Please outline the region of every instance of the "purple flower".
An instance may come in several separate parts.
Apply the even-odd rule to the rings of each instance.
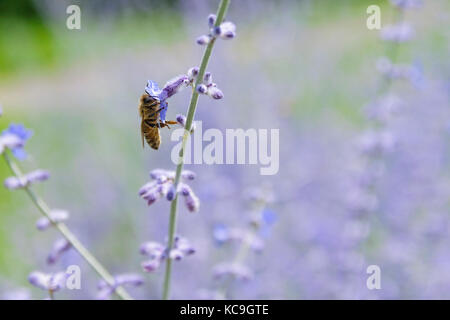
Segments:
[[[394,25],[390,25],[385,27],[381,30],[380,36],[382,40],[396,42],[405,42],[409,40],[413,37],[414,33],[414,31],[411,25],[407,23],[403,23]]]
[[[63,210],[53,210],[50,212],[50,216],[53,222],[57,223],[62,222],[68,219],[69,218],[69,214],[67,211]],[[50,220],[46,217],[42,217],[37,220],[36,224],[36,228],[41,231],[46,230],[51,224]]]
[[[71,244],[65,238],[61,238],[55,242],[50,253],[47,258],[47,263],[50,264],[54,264],[60,257],[63,253],[67,251],[71,248]]]
[[[207,35],[203,35],[201,36],[196,39],[196,43],[200,45],[206,45],[210,43],[213,38],[211,36]]]
[[[26,157],[26,153],[23,148],[25,143],[32,135],[32,131],[27,129],[21,124],[11,124],[8,128],[4,130],[0,136],[2,139],[0,140],[6,139],[8,143],[3,142],[3,145],[6,145],[12,152],[15,157],[19,160],[24,160]],[[11,135],[16,137],[16,138],[13,144],[12,138],[5,138]]]
[[[30,183],[37,182],[42,182],[48,180],[50,176],[49,172],[45,170],[38,169],[27,174],[26,176],[28,180]]]
[[[160,101],[160,108],[163,108],[160,112],[160,118],[162,122],[165,122],[166,114],[168,106],[166,100],[172,96],[180,90],[184,85],[186,86],[190,84],[188,77],[185,75],[181,75],[172,79],[166,83],[162,90],[159,87],[157,83],[149,79],[145,88],[146,93],[152,97]]]
[[[203,79],[203,83],[198,85],[196,89],[200,94],[205,94],[209,96],[214,99],[221,99],[223,98],[223,94],[222,92],[212,80],[212,76],[210,72],[206,72]]]
[[[231,39],[235,37],[236,35],[236,28],[235,24],[229,21],[228,21],[221,23],[219,27],[214,28],[214,35],[223,39]]]
[[[49,178],[49,174],[47,171],[39,169],[31,172],[22,177],[18,178],[19,177],[10,177],[6,179],[5,178],[4,185],[5,187],[10,190],[14,190],[22,188],[24,188],[35,182],[41,182],[46,180]]]
[[[215,14],[210,14],[208,17],[208,24],[210,28],[214,27],[215,21],[216,23],[216,18],[217,18]]]
[[[405,9],[418,8],[421,6],[422,6],[422,0],[390,0],[391,4],[401,9]]]
[[[65,272],[60,272],[52,274],[48,274],[37,271],[33,271],[28,277],[28,281],[34,286],[43,290],[48,291],[58,291],[65,286],[65,281],[67,277]]]
[[[103,280],[100,280],[97,286],[99,290],[97,297],[97,299],[102,300],[108,299],[118,286],[132,286],[136,287],[140,286],[145,282],[141,276],[134,274],[123,274],[121,275],[117,275],[114,277],[114,281],[113,285],[110,285]]]

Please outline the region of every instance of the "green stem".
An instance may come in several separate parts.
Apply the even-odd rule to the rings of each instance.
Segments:
[[[78,239],[64,223],[57,223],[51,218],[49,206],[27,185],[24,189],[32,201],[38,209],[67,240],[72,246],[97,273],[102,278],[112,287],[114,284],[114,278],[86,248],[81,243]],[[21,179],[23,175],[19,167],[9,156],[6,151],[3,154],[5,161],[12,172],[17,178]],[[115,291],[119,298],[126,300],[132,300],[131,296],[121,287],[117,287]]]
[[[192,94],[187,114],[187,118],[179,156],[174,184],[175,190],[177,190],[184,164],[184,152],[190,133],[190,129],[192,125],[197,105],[199,94],[196,89]],[[175,196],[171,204],[168,237],[168,250],[170,251],[173,246],[176,229],[177,209],[178,196]],[[210,58],[215,41],[214,37],[207,46],[204,52],[197,77],[194,86],[195,89],[202,82]],[[172,266],[172,260],[167,258],[164,281],[162,298],[165,300],[169,299],[170,295],[170,286]],[[223,20],[231,0],[221,0],[217,13],[216,18],[215,26],[219,26]]]

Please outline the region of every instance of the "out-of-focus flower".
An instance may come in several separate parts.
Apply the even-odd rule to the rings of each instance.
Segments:
[[[58,291],[64,287],[67,276],[65,272],[61,272],[50,274],[45,273],[37,271],[33,271],[28,277],[28,281],[34,286],[43,290],[50,291]]]
[[[391,4],[401,9],[405,9],[418,8],[422,6],[423,2],[422,0],[390,0]]]
[[[199,36],[196,40],[196,43],[200,45],[206,45],[210,43],[213,38],[209,35],[201,35],[203,36]]]
[[[415,85],[419,83],[423,76],[421,71],[416,65],[398,64],[393,64],[388,57],[383,57],[377,60],[377,67],[378,71],[388,78],[395,79],[404,79],[409,81]]]
[[[97,297],[97,299],[102,300],[108,299],[111,295],[116,289],[117,287],[122,286],[131,286],[136,287],[141,286],[144,282],[143,278],[139,275],[135,274],[123,274],[114,276],[114,284],[110,285],[103,280],[100,280],[97,286],[99,290]]]
[[[389,94],[391,95],[384,96],[365,106],[365,112],[368,118],[368,119],[380,121],[385,122],[389,121],[394,115],[398,114],[400,110],[403,105],[403,103],[401,99],[395,95]]]
[[[230,276],[236,279],[236,280],[245,281],[249,280],[253,278],[253,272],[247,267],[243,265],[234,263],[225,263],[218,265],[214,268],[213,273],[215,278],[217,279],[221,279],[226,276]]]
[[[6,179],[5,178],[4,185],[5,187],[10,190],[14,190],[22,188],[24,188],[35,182],[41,182],[45,181],[49,178],[50,174],[47,171],[39,169],[31,172],[19,178],[17,177],[10,177]]]
[[[218,17],[214,14],[210,14],[208,17],[208,26],[211,28],[213,28],[217,18]]]
[[[414,31],[412,27],[409,23],[404,22],[399,24],[386,26],[381,30],[380,35],[381,39],[386,41],[399,42],[399,43],[409,41],[414,35]]]
[[[175,260],[180,260],[184,257],[195,253],[195,250],[187,239],[179,236],[175,236],[173,248],[169,251],[167,247],[157,242],[147,242],[142,244],[140,248],[140,253],[148,257],[149,259],[141,263],[141,266],[145,272],[152,272],[158,269],[163,261],[167,258]]]
[[[26,157],[26,153],[24,150],[24,146],[26,142],[32,135],[32,131],[27,129],[21,124],[10,124],[10,126],[1,133],[0,138],[0,146],[1,144],[0,150],[3,152],[5,148],[9,148],[12,152],[15,157],[19,160],[24,160]]]
[[[69,214],[68,212],[64,210],[55,209],[50,211],[50,216],[53,222],[57,223],[65,221],[69,218]],[[36,223],[36,227],[37,229],[42,231],[47,229],[52,224],[50,220],[46,217],[42,217],[38,219]]]
[[[62,238],[57,240],[54,244],[50,253],[47,258],[47,263],[50,264],[54,264],[60,257],[64,252],[68,251],[71,247],[71,243],[64,238]]]
[[[374,155],[386,153],[393,151],[396,141],[394,135],[390,132],[386,130],[380,131],[372,131],[372,130],[364,133],[359,141],[359,145],[361,152],[366,153],[364,154]]]

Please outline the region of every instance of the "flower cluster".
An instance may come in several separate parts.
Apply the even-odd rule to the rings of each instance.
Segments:
[[[151,272],[157,270],[163,261],[168,258],[170,259],[179,261],[184,257],[194,254],[195,250],[187,239],[179,236],[175,236],[173,248],[169,250],[169,248],[160,243],[156,242],[146,242],[141,245],[140,249],[140,253],[149,259],[143,262],[142,262],[141,266],[145,272]]]
[[[150,177],[152,180],[140,188],[139,195],[146,201],[149,206],[158,200],[165,197],[168,201],[172,201],[175,197],[177,193],[184,198],[186,206],[190,212],[196,212],[199,210],[200,202],[198,198],[192,190],[189,185],[183,182],[179,183],[177,190],[175,190],[174,184],[175,172],[161,169],[155,169],[150,172]],[[194,172],[185,169],[180,176],[185,180],[194,180],[195,176]]]
[[[104,279],[100,280],[97,286],[98,291],[97,299],[101,300],[105,300],[109,298],[119,286],[131,286],[136,287],[140,286],[145,282],[141,276],[134,274],[122,274],[114,276],[114,282],[112,285],[108,284]]]
[[[0,134],[0,154],[2,154],[6,149],[10,149],[13,154],[16,158],[20,160],[24,160],[27,155],[24,149],[25,144],[28,139],[32,136],[32,131],[28,130],[21,124],[9,124],[11,125]]]
[[[204,94],[207,95],[212,98],[217,100],[223,98],[223,94],[222,92],[212,80],[212,76],[210,72],[206,72],[203,79],[203,83],[198,85],[196,89],[200,94]]]
[[[422,77],[422,74],[419,68],[413,65],[405,64],[396,64],[392,63],[390,59],[386,57],[381,57],[377,62],[377,67],[378,71],[386,77],[392,79],[404,79],[409,81],[414,84],[420,83],[419,82]]]
[[[414,31],[412,27],[409,23],[404,22],[398,24],[385,26],[381,31],[380,34],[381,39],[386,41],[399,42],[397,43],[409,41],[414,35]]]
[[[253,279],[254,275],[251,269],[244,265],[236,263],[223,263],[216,266],[213,271],[214,277],[216,279],[221,279],[227,276],[235,279],[241,281],[247,281]]]
[[[215,26],[216,20],[216,15],[210,14],[208,18],[209,33],[207,35],[203,35],[197,38],[196,42],[201,45],[205,45],[209,44],[212,40],[218,38],[225,39],[233,39],[236,35],[236,27],[234,23],[227,21],[222,22],[219,26]]]

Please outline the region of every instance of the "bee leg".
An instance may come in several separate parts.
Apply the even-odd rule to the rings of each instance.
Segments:
[[[178,124],[178,122],[177,121],[173,121],[167,120],[168,121],[163,122],[165,123],[159,122],[160,128],[167,127],[169,130],[170,128],[169,124],[171,125]]]

